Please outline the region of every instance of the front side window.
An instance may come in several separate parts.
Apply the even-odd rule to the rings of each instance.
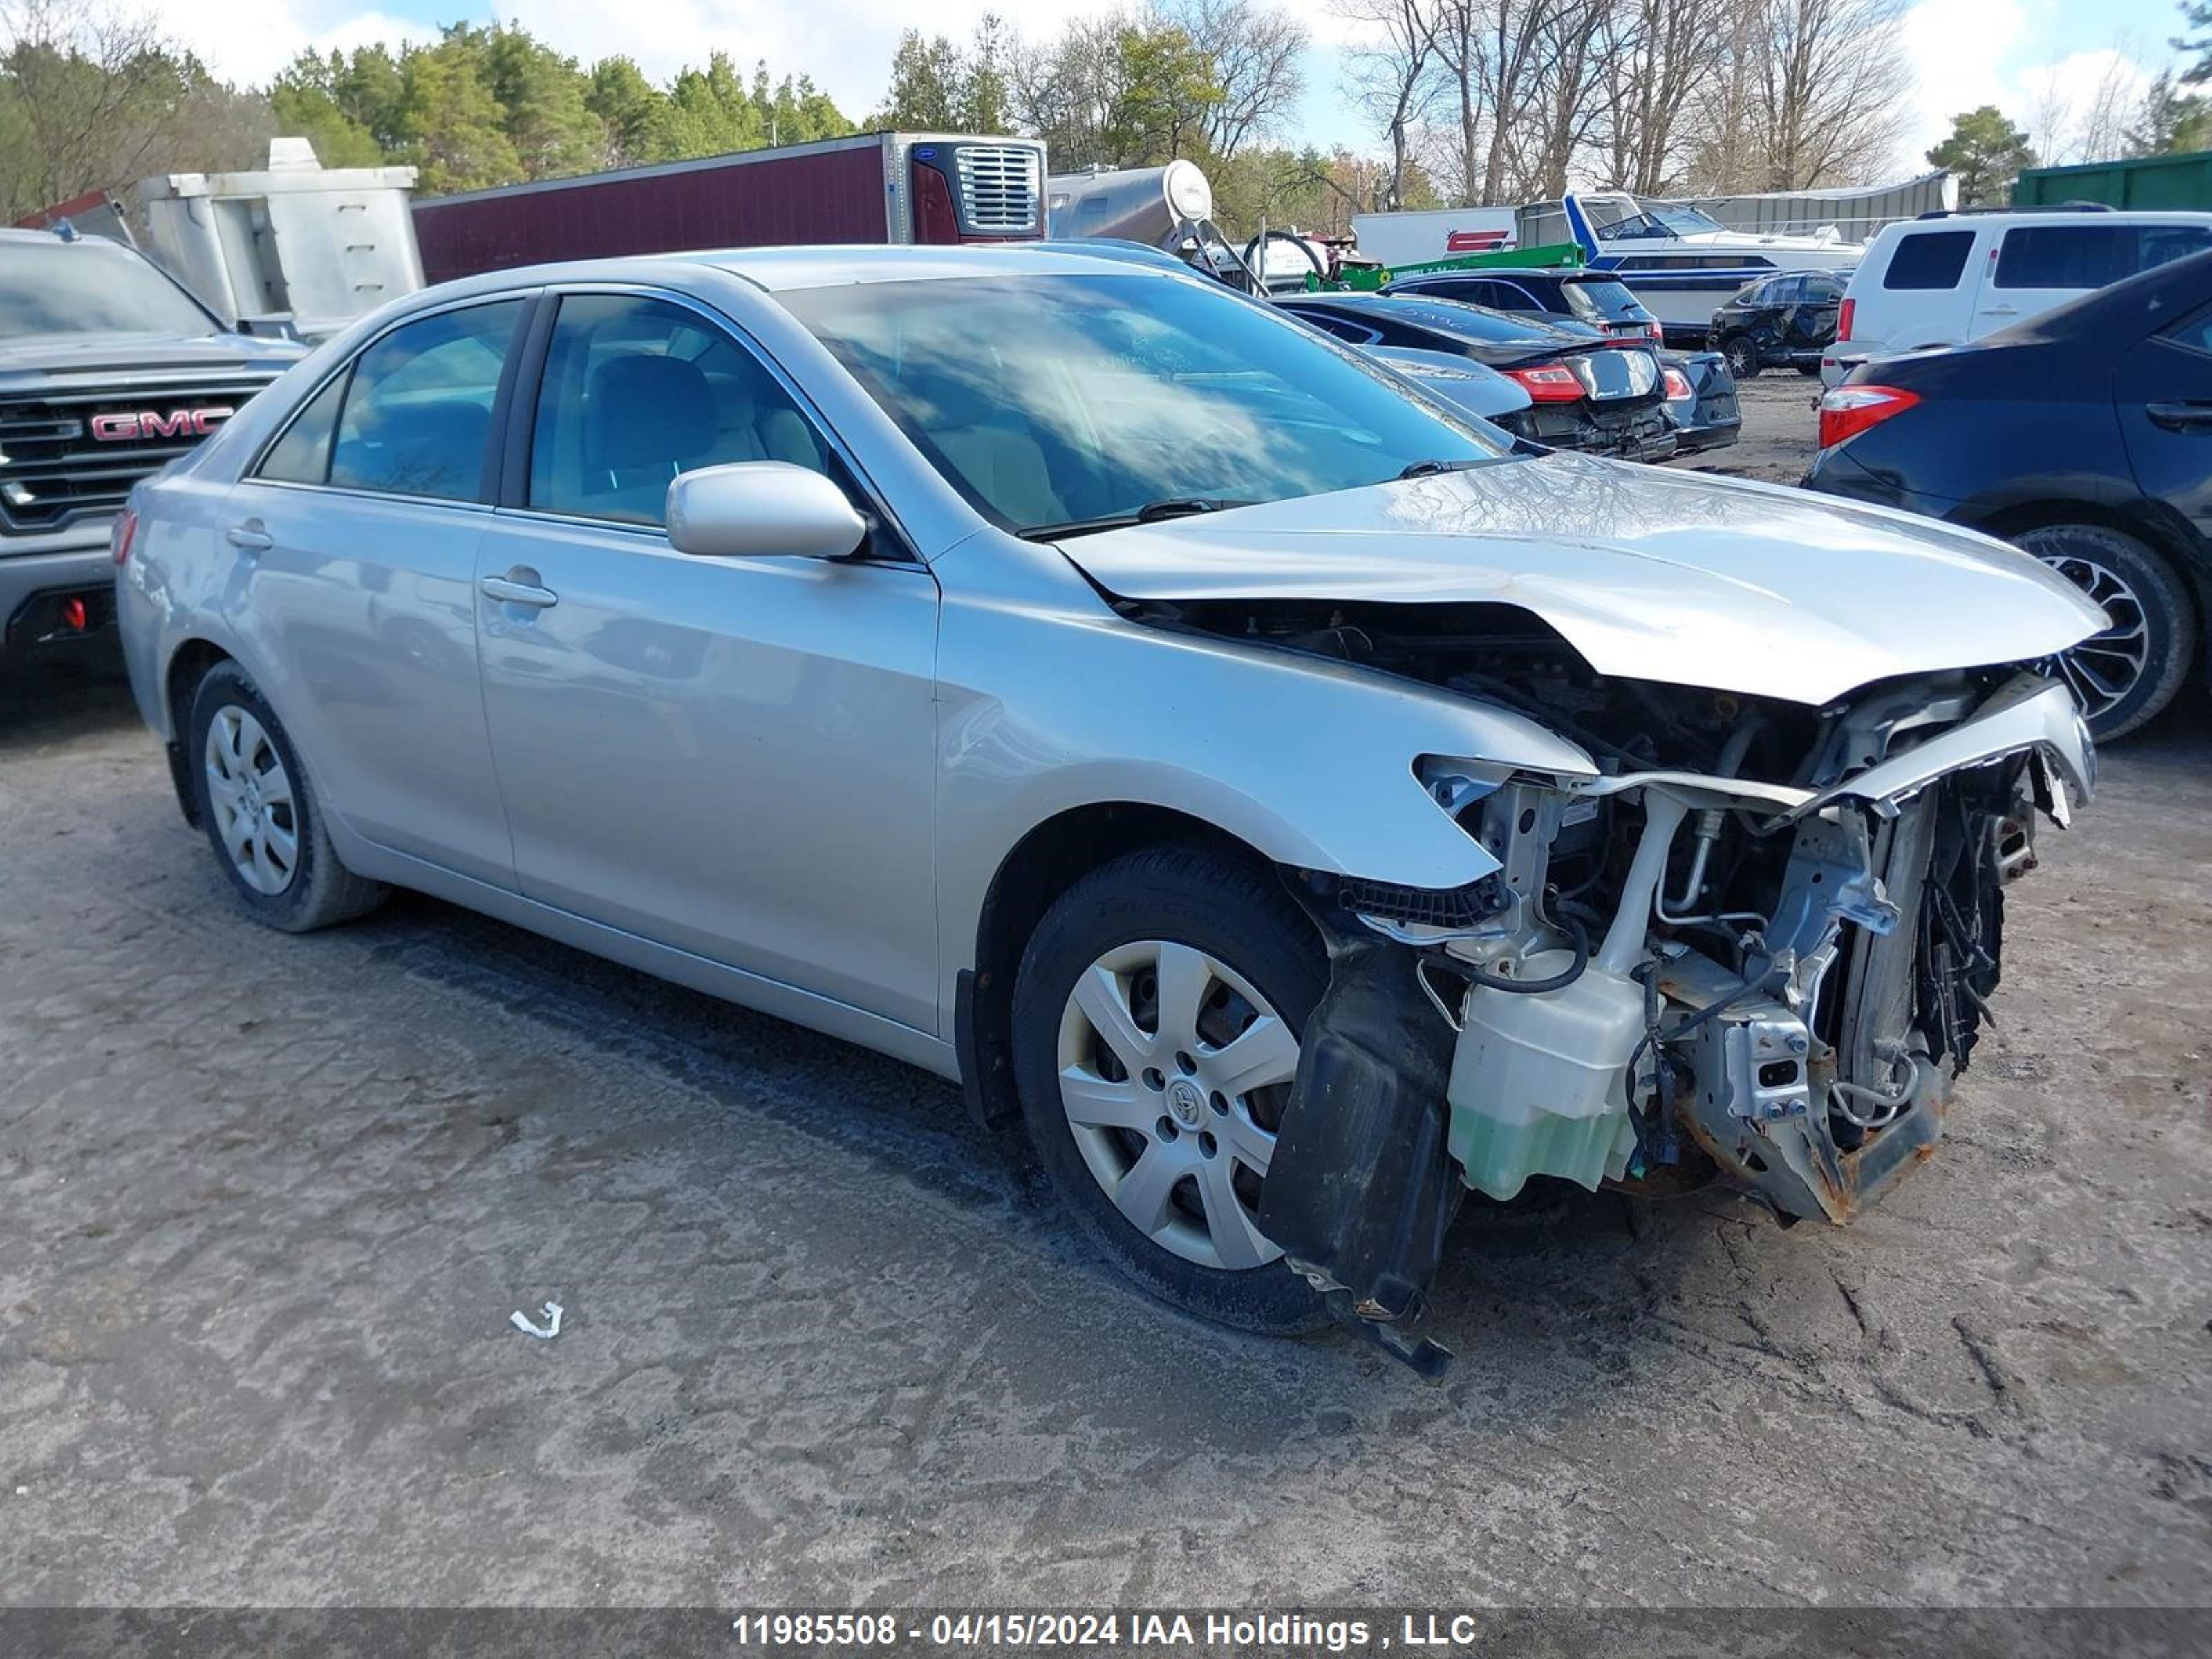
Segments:
[[[668,484],[681,471],[743,461],[778,460],[828,472],[825,447],[789,396],[750,350],[694,313],[670,302],[634,295],[586,295],[564,297],[551,337],[533,427],[528,504],[541,510],[651,526],[662,525]]]
[[[1976,238],[1973,231],[1921,232],[1900,238],[1881,280],[1885,290],[1939,290],[1954,289],[1958,283]]]
[[[775,297],[824,343],[955,489],[986,515],[1018,532],[1093,526],[1204,501],[1221,506],[1299,497],[1395,479],[1410,467],[1474,463],[1508,453],[1499,438],[1403,395],[1400,383],[1267,307],[1195,281],[1139,275],[1088,273],[976,280],[869,283],[781,293]]]
[[[345,394],[327,477],[332,485],[385,493],[448,500],[478,500],[492,428],[493,406],[506,355],[525,302],[518,298],[437,313],[405,325],[380,337],[356,359]]]

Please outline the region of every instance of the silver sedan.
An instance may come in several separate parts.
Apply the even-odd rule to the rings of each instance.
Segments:
[[[1999,882],[2026,868],[2033,819],[2087,793],[2092,762],[2065,693],[2033,669],[2101,620],[2035,560],[1972,534],[1778,491],[1528,450],[1291,319],[1193,275],[1059,251],[876,249],[706,254],[496,273],[410,297],[321,348],[191,457],[138,489],[115,535],[118,607],[135,693],[240,905],[295,932],[359,916],[392,884],[416,889],[960,1079],[983,1122],[1021,1121],[1079,1224],[1146,1288],[1219,1320],[1285,1332],[1335,1316],[1422,1364],[1436,1357],[1409,1335],[1460,1196],[1514,1197],[1530,1177],[1639,1186],[1724,1182],[1792,1216],[1844,1220],[1931,1144],[1996,980]]]

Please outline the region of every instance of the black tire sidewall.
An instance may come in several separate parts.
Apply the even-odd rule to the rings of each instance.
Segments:
[[[1228,964],[1300,1034],[1327,985],[1326,954],[1319,937],[1273,878],[1209,853],[1172,850],[1129,855],[1080,880],[1047,913],[1025,952],[1016,985],[1013,1012],[1015,1073],[1029,1137],[1057,1192],[1082,1230],[1114,1262],[1151,1294],[1181,1310],[1238,1328],[1278,1335],[1308,1334],[1327,1322],[1318,1295],[1279,1259],[1260,1268],[1211,1269],[1185,1260],[1136,1231],[1116,1209],[1077,1148],[1059,1093],[1058,1060],[1060,1019],[1078,975],[1116,945],[1154,939],[1189,945]]]
[[[202,826],[230,890],[243,908],[259,921],[283,931],[303,931],[310,926],[315,890],[325,851],[317,806],[308,775],[283,724],[251,679],[234,664],[222,664],[210,670],[196,690],[189,718],[187,759]],[[298,858],[292,880],[279,895],[258,892],[240,878],[228,848],[223,845],[211,801],[204,757],[208,732],[219,710],[234,705],[251,713],[266,732],[283,764],[292,787]]]
[[[2100,743],[2123,737],[2155,717],[2182,688],[2195,658],[2196,617],[2179,578],[2160,555],[2133,536],[2106,526],[2064,524],[2036,527],[2015,536],[2016,544],[2048,564],[2072,555],[2103,563],[2125,581],[2142,606],[2150,650],[2142,676],[2114,707],[2090,722],[2092,735]]]

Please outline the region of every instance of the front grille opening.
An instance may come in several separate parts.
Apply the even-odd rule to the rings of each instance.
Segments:
[[[962,145],[957,151],[956,164],[966,224],[972,232],[1026,233],[1038,228],[1042,183],[1038,153],[1031,148],[1006,145]]]
[[[266,376],[229,376],[44,392],[0,398],[0,531],[27,533],[60,528],[85,515],[109,514],[119,509],[133,485],[194,447],[216,425],[269,383]]]

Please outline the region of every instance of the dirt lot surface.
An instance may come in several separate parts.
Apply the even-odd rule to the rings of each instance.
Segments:
[[[1017,1152],[973,1129],[945,1084],[419,897],[324,935],[285,939],[240,919],[118,685],[49,680],[0,690],[0,1601],[13,1603],[1236,1602],[2189,1604],[2212,1594],[2212,742],[2197,701],[2106,758],[2104,791],[2014,896],[1999,1027],[1964,1085],[1942,1153],[1854,1230],[1780,1229],[1747,1206],[1707,1195],[1646,1208],[1573,1190],[1461,1223],[1432,1327],[1462,1357],[1434,1386],[1339,1338],[1280,1344],[1197,1326],[1151,1304],[1091,1261]],[[551,1298],[567,1310],[557,1340],[532,1341],[507,1320]]]
[[[1672,463],[1674,466],[1794,485],[1803,477],[1814,456],[1818,423],[1814,405],[1821,390],[1819,378],[1789,370],[1769,370],[1737,386],[1744,423],[1737,444]]]

